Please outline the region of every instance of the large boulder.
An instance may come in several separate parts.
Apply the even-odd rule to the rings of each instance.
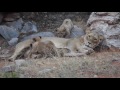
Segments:
[[[26,22],[26,24],[25,22],[21,31],[23,33],[28,33],[33,32],[34,33],[38,32],[37,28],[36,23],[30,22]]]
[[[32,33],[38,32],[37,31],[37,27],[35,22],[29,22],[31,21],[25,22],[24,22],[22,18],[21,18],[17,20],[12,22],[7,22],[4,24],[10,27],[13,27],[21,33],[25,33],[25,34],[33,32]]]
[[[87,22],[87,24],[90,30],[98,30],[103,32],[105,37],[105,42],[107,43],[103,43],[106,45],[111,48],[112,47],[114,47],[120,49],[120,20],[119,22],[120,18],[120,13],[118,12],[93,12],[90,16]]]
[[[23,18],[21,18],[17,20],[12,22],[7,22],[4,24],[10,27],[13,27],[20,32],[22,30],[24,23],[22,19]]]
[[[84,35],[85,35],[85,31],[81,28],[75,25],[74,24],[73,30],[72,28],[70,38],[80,37]]]
[[[17,38],[19,36],[19,32],[13,27],[9,27],[5,25],[0,25],[0,35],[1,35],[8,41],[9,41],[13,38]]]

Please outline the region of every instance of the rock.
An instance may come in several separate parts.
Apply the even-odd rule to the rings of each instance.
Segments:
[[[88,27],[89,26],[93,23],[95,22],[104,21],[106,23],[110,24],[114,24],[119,23],[119,12],[93,12],[90,16],[87,22]],[[102,16],[101,17],[101,15],[102,15]],[[103,17],[103,15],[104,15],[104,16]]]
[[[3,20],[7,22],[10,22],[15,21],[15,20],[20,18],[20,14],[18,13],[9,13],[8,15],[7,13]]]
[[[3,49],[0,53],[3,54],[8,54],[10,50],[6,49]]]
[[[15,28],[6,26],[7,25],[0,25],[0,35],[1,35],[8,41],[9,41],[13,38],[17,38],[19,35],[19,33]]]
[[[29,36],[24,37],[21,41],[22,41],[36,37],[40,36],[45,37],[55,37],[55,35],[51,32],[39,32],[41,33],[33,34]]]
[[[108,15],[108,12],[95,12],[96,15],[103,16]]]
[[[7,58],[11,56],[10,50],[6,49],[4,49],[0,51],[0,58]]]
[[[11,72],[15,71],[15,67],[16,68],[14,64],[10,64],[12,65],[5,66],[2,68],[1,69],[2,72]]]
[[[98,75],[95,75],[92,77],[97,78],[98,78]]]
[[[1,51],[1,46],[0,49]]]
[[[79,37],[85,35],[85,33],[83,29],[78,27],[75,25],[74,26],[74,27],[71,32],[70,38]]]
[[[20,78],[25,78],[24,74],[20,74],[19,77]]]
[[[23,59],[18,59],[20,60],[15,60],[15,63],[17,67],[26,66],[27,64],[25,60]]]
[[[54,69],[44,69],[38,72],[39,74],[43,74],[49,72],[50,72]]]
[[[16,45],[18,41],[18,38],[12,38],[9,42],[8,40],[8,44],[12,46],[12,45]]]
[[[37,32],[37,27],[35,23],[30,22],[26,22],[24,25],[22,30],[20,31],[23,33],[24,33]]]
[[[20,19],[19,19],[16,21],[10,22],[6,22],[5,24],[10,27],[13,27],[20,32],[22,28],[24,23],[21,17]]]
[[[119,22],[120,24],[119,18],[120,20],[120,16],[119,12],[110,12],[102,13],[102,17],[101,15],[97,15],[101,13],[99,12],[98,14],[94,14],[96,13],[94,12],[90,15],[90,19],[89,17],[87,24],[89,24],[89,26],[90,30],[101,31],[102,31],[105,37],[105,43],[102,44],[105,45],[109,47],[109,48],[114,47],[120,49],[120,26]],[[106,22],[107,21],[109,22]]]
[[[4,55],[0,55],[0,58],[7,58],[11,56],[11,54],[2,54]]]

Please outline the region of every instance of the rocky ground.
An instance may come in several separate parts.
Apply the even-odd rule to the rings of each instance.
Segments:
[[[5,39],[4,40],[2,36],[0,36],[0,57],[3,57],[1,58],[0,59],[0,78],[120,78],[120,52],[118,51],[105,51],[97,52],[93,55],[89,56],[77,57],[68,57],[56,58],[58,57],[50,58],[43,58],[35,60],[27,60],[21,59],[17,60],[14,62],[10,62],[4,57],[11,56],[14,51],[14,47],[16,46],[10,46]],[[88,12],[43,12],[45,13],[37,12],[21,12],[20,14],[23,19],[24,23],[25,22],[31,21],[29,22],[35,22],[39,32],[45,32],[47,31],[52,32],[55,28],[60,26],[60,25],[64,19],[69,18],[73,21],[73,23],[84,30],[86,26],[86,23],[89,17],[90,13]]]

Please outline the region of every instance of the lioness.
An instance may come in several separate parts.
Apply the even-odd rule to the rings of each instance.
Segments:
[[[70,33],[74,26],[71,20],[72,19],[65,19],[60,27],[55,30],[55,35],[58,37],[65,38],[69,38],[70,37]]]
[[[85,35],[78,38],[79,37],[75,38],[71,38],[69,39],[54,37],[39,37],[36,39],[32,39],[21,42],[17,44],[15,50],[14,54],[10,57],[10,59],[15,60],[18,55],[21,54],[22,50],[24,50],[26,48],[30,47],[31,44],[36,42],[36,40],[38,41],[45,42],[50,41],[54,44],[57,49],[67,49],[70,51],[66,53],[65,52],[63,56],[79,56],[84,55],[90,53],[94,51],[93,49],[100,43],[101,43],[104,38],[105,37],[97,32],[92,31],[90,32]],[[40,44],[35,45],[39,47],[41,44],[43,48],[43,44],[42,44],[38,43]],[[40,48],[39,50],[41,50]]]
[[[71,38],[69,39],[54,37],[43,37],[42,36],[41,41],[49,41],[53,42],[57,49],[58,48],[69,49],[70,51],[69,53],[65,53],[64,56],[80,56],[85,54],[90,53],[94,51],[93,49],[104,39],[104,36],[96,32],[90,32],[85,35],[78,38],[79,37],[75,38]]]

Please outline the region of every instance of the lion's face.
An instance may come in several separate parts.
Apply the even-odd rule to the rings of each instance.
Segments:
[[[55,35],[58,37],[63,38],[67,36],[67,30],[63,27],[59,27],[61,28],[57,28],[55,31]]]
[[[68,36],[70,33],[70,32],[74,26],[71,20],[69,19],[65,19],[60,27],[55,30],[55,35],[58,37],[64,38]]]
[[[93,32],[86,35],[86,42],[85,43],[88,47],[93,48],[94,48],[104,40],[104,36],[99,34],[95,32]]]

